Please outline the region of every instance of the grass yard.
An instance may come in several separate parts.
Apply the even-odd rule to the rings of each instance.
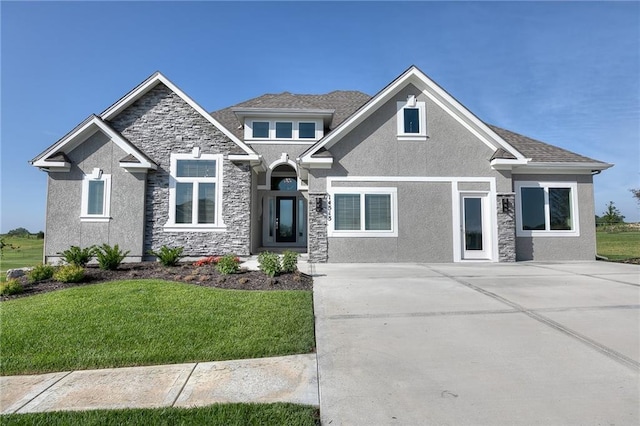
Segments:
[[[218,404],[205,407],[184,409],[180,408],[101,410],[74,412],[59,412],[19,414],[0,416],[0,424],[23,425],[71,426],[78,425],[86,426],[131,425],[221,425],[229,426],[264,425],[314,426],[319,424],[317,410],[313,407],[293,404],[278,403],[274,404]]]
[[[28,374],[71,370],[236,359],[285,355],[311,352],[315,346],[312,295],[311,291],[250,291],[224,290],[158,280],[129,280],[82,286],[0,303],[0,318],[2,325],[0,375]]]
[[[9,269],[36,265],[42,262],[43,256],[43,250],[44,240],[42,239],[19,237],[9,237],[3,236],[4,240],[7,245],[3,250],[3,255],[0,261],[0,280],[4,282],[6,275],[6,271]],[[9,245],[15,247],[10,249]]]
[[[597,247],[597,253],[612,260],[621,260],[633,258],[640,258],[640,231],[624,231],[618,232],[596,231]]]

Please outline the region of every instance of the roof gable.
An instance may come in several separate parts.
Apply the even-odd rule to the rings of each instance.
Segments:
[[[375,111],[382,106],[406,86],[412,84],[464,126],[468,130],[494,151],[502,149],[520,161],[525,161],[525,157],[505,141],[489,127],[433,81],[415,66],[411,67],[375,95],[365,104],[344,121],[333,131],[303,153],[300,158],[303,163],[313,163],[312,156],[322,148],[329,149],[346,134],[361,123]]]
[[[248,156],[257,154],[236,135],[223,125],[211,115],[206,112],[203,108],[162,74],[157,72],[151,76],[99,115],[103,120],[110,120],[143,96],[157,85],[161,83],[163,84],[200,114],[209,122],[228,137],[244,151]]]
[[[81,144],[91,136],[97,132],[101,132],[106,135],[109,139],[127,153],[128,161],[121,161],[120,166],[129,169],[156,169],[157,165],[143,153],[123,137],[101,118],[95,115],[91,115],[85,120],[29,163],[44,170],[59,171],[68,171],[70,167],[70,163],[66,155]]]

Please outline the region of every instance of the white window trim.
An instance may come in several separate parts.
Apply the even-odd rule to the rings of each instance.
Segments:
[[[332,188],[329,193],[331,200],[331,218],[328,222],[328,237],[398,237],[398,219],[397,196],[397,188],[393,187],[338,187]],[[391,230],[365,230],[365,195],[370,194],[381,194],[390,195],[391,199]],[[360,195],[360,200],[361,230],[335,230],[335,194],[356,194]]]
[[[92,175],[85,175],[82,184],[82,203],[80,220],[83,222],[107,222],[111,220],[110,213],[111,180],[111,175],[99,173],[99,177]],[[103,208],[103,214],[88,214],[89,188],[89,181],[104,181]]]
[[[171,154],[170,161],[169,205],[169,218],[163,229],[168,232],[201,232],[222,231],[226,230],[222,217],[222,196],[223,190],[222,186],[223,178],[223,155],[219,154],[200,154],[196,156],[195,150],[193,153],[185,154]],[[209,224],[188,223],[184,224],[175,222],[176,183],[216,183],[216,202],[215,223]],[[177,177],[177,160],[216,160],[216,178],[208,177]],[[197,185],[195,185],[193,193],[193,218],[197,218],[197,212],[198,194]]]
[[[577,182],[555,182],[533,181],[516,181],[515,186],[516,220],[516,237],[576,237],[580,236],[579,226],[578,189]],[[523,222],[522,217],[522,205],[521,188],[544,188],[545,209],[545,230],[526,230],[522,229]],[[550,223],[550,218],[549,195],[548,188],[570,188],[571,192],[570,202],[571,214],[573,225],[573,230],[553,230],[549,229]]]
[[[417,101],[415,106],[409,106],[407,101],[399,101],[397,104],[397,112],[396,116],[397,128],[397,134],[398,140],[403,140],[426,141],[427,139],[426,107],[425,101]],[[419,109],[419,117],[420,133],[404,133],[404,109],[406,108]]]
[[[313,144],[323,137],[323,121],[314,119],[288,119],[284,118],[280,119],[277,118],[273,119],[246,119],[244,136],[245,140],[253,144],[256,143],[270,143],[279,142],[301,144]],[[269,122],[269,136],[265,138],[259,138],[253,137],[253,122]],[[283,123],[292,123],[292,138],[276,138],[276,122]],[[300,123],[311,123],[315,124],[315,136],[312,138],[300,138],[299,127]]]

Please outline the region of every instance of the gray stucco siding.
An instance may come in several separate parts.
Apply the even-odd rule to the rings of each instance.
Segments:
[[[168,231],[164,229],[169,219],[170,203],[169,199],[170,167],[171,154],[190,154],[195,146],[200,148],[201,154],[220,154],[224,156],[240,152],[240,148],[224,134],[163,84],[159,84],[111,120],[111,125],[159,166],[157,170],[149,172],[146,179],[145,218],[141,223],[145,223],[144,234],[144,251],[157,250],[163,245],[184,247],[184,256],[200,256],[231,253],[245,256],[251,252],[251,168],[245,164],[235,164],[228,160],[222,160],[222,181],[217,184],[216,191],[222,191],[222,204],[215,207],[222,210],[222,219],[225,229],[201,232],[185,232]]]
[[[532,237],[516,236],[516,242],[517,260],[521,261],[530,260],[542,261],[567,260],[595,260],[596,248],[595,221],[595,214],[593,190],[593,177],[589,175],[514,175],[514,189],[516,183],[522,181],[549,182],[577,182],[578,193],[579,236],[568,236],[556,237],[538,236]],[[517,222],[516,228],[521,225]]]
[[[67,154],[72,165],[69,172],[53,172],[49,174],[46,226],[45,259],[54,263],[59,257],[59,253],[73,245],[83,247],[105,244],[113,245],[118,244],[121,249],[130,252],[129,256],[130,260],[141,260],[143,253],[142,229],[144,217],[144,193],[145,189],[144,174],[131,174],[119,166],[119,160],[127,154],[101,132],[97,132]],[[100,168],[103,174],[111,175],[110,219],[104,222],[81,221],[82,197],[83,176],[91,174],[94,168]]]
[[[328,262],[453,262],[453,245],[451,182],[401,182],[397,183],[375,182],[366,184],[349,182],[344,187],[362,186],[375,187],[393,187],[397,189],[398,237],[328,237]]]

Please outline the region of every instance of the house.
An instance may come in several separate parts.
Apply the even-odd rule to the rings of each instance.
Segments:
[[[148,259],[147,251],[166,245],[184,247],[184,253],[191,257],[228,253],[247,255],[266,249],[290,248],[308,252],[311,262],[431,262],[543,260],[592,260],[595,255],[593,176],[612,166],[483,122],[413,65],[372,97],[357,91],[335,91],[324,95],[267,94],[210,114],[164,76],[157,72],[99,115],[92,115],[30,162],[48,173],[45,260],[56,261],[60,252],[70,247],[107,243],[130,251],[127,261]]]

